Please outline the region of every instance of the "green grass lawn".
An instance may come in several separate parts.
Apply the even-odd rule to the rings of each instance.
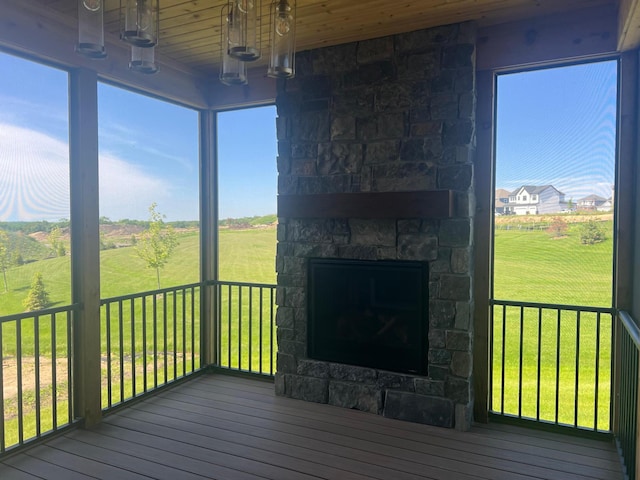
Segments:
[[[576,364],[578,322],[576,312],[563,311],[559,322],[556,310],[542,310],[540,333],[538,309],[524,308],[521,326],[519,307],[506,307],[504,314],[501,306],[495,306],[494,310],[492,407],[495,411],[569,424],[593,429],[596,415],[595,407],[597,398],[597,428],[603,430],[609,429],[611,340],[613,320],[611,314],[601,314],[599,332],[596,313],[584,313],[580,314],[579,356]],[[602,222],[608,233],[606,241],[593,245],[581,245],[577,225],[571,225],[563,237],[554,239],[544,230],[497,230],[495,234],[494,283],[494,298],[504,300],[601,307],[612,307],[612,222]],[[524,360],[520,368],[520,351]],[[577,419],[575,408],[578,404]]]
[[[611,222],[603,222],[608,234],[604,242],[593,245],[581,245],[577,225],[570,225],[566,236],[554,239],[547,232],[538,230],[496,230],[494,248],[494,298],[504,300],[527,301],[546,303],[591,306],[610,307],[612,302],[612,253],[613,247]]]

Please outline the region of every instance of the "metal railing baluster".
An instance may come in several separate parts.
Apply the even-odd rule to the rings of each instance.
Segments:
[[[111,348],[111,307],[109,304],[106,309],[106,345],[107,375],[107,406],[111,408],[112,402],[112,383]]]
[[[41,437],[41,393],[40,370],[40,326],[39,315],[34,315],[34,376],[35,374],[34,382],[35,394],[36,436]]]
[[[536,420],[539,421],[540,419],[540,407],[541,385],[541,367],[542,345],[542,323],[543,317],[542,312],[542,308],[538,308],[538,321],[537,344],[537,375],[536,380],[537,384],[536,393]]]
[[[56,315],[52,313],[50,317],[51,339],[51,369],[52,401],[52,424],[54,432],[58,428],[57,409],[57,397],[58,393],[57,386],[57,340],[56,342],[57,337],[56,332],[57,328]],[[0,371],[0,385],[2,384],[1,373]],[[0,402],[3,396],[0,393]],[[4,418],[0,413],[0,419]],[[2,358],[1,350],[0,352],[0,358]],[[0,333],[0,339],[2,336],[0,331]]]
[[[120,381],[120,402],[123,402],[125,397],[124,386],[124,377],[125,379],[124,370],[124,342],[123,305],[123,301],[118,301],[118,333],[119,335],[118,340],[120,371],[119,379]]]
[[[489,406],[491,414],[582,430],[589,430],[595,433],[609,432],[611,427],[611,407],[603,401],[610,394],[613,365],[602,360],[612,353],[613,341],[602,336],[605,329],[613,326],[614,314],[613,308],[492,300],[490,314],[490,335],[489,356],[492,366],[489,373]],[[594,397],[594,403],[586,405],[585,400],[591,397],[591,391]],[[553,329],[552,312],[555,312],[555,333]],[[502,325],[498,327],[498,323],[501,316]]]

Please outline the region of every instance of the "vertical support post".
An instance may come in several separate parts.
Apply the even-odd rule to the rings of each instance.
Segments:
[[[474,389],[474,420],[481,422],[488,422],[490,370],[492,366],[489,356],[489,345],[491,333],[489,326],[490,305],[489,300],[492,295],[492,247],[493,235],[491,229],[492,225],[493,171],[494,167],[493,150],[494,115],[494,73],[488,70],[477,72],[477,118],[476,122],[477,142],[475,167],[474,171],[476,204],[474,223],[474,340],[473,363]]]
[[[203,366],[218,364],[217,340],[216,336],[217,328],[217,288],[204,286],[205,282],[218,279],[218,201],[217,184],[218,180],[217,159],[217,115],[215,111],[208,110],[200,112],[200,196],[201,200],[200,217],[201,271],[202,288],[201,293],[201,361]]]
[[[614,265],[614,307],[618,310],[632,311],[633,303],[633,292],[634,262],[630,261],[634,254],[634,230],[636,210],[635,184],[636,176],[638,121],[637,115],[638,103],[637,89],[638,85],[638,52],[626,52],[621,55],[619,74],[618,156],[614,204],[615,212],[614,224],[615,232]],[[612,398],[612,429],[617,435],[619,428],[620,375],[624,368],[621,364],[621,329],[618,319],[614,317],[615,329],[613,351],[614,368]]]
[[[97,73],[83,68],[70,73],[70,175],[71,205],[71,261],[73,302],[82,305],[74,317],[73,341],[74,355],[74,417],[83,418],[86,428],[100,423],[101,418],[100,308],[99,231],[99,202],[97,93]]]

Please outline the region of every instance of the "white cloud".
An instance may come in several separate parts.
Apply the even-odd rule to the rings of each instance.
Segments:
[[[114,220],[128,218],[144,219],[148,218],[148,207],[154,202],[160,204],[169,197],[171,186],[166,180],[144,173],[139,167],[130,164],[112,155],[100,155],[100,211],[102,216],[107,216]]]
[[[145,154],[157,158],[165,159],[176,163],[186,170],[190,171],[194,171],[194,163],[185,157],[171,154],[159,147],[155,148],[144,142],[137,141],[137,138],[145,136],[141,134],[132,134],[131,130],[125,126],[109,122],[105,124],[101,124],[100,133],[100,141],[102,145],[108,145],[111,150],[117,147],[123,147],[129,150],[133,149],[140,154]],[[160,138],[153,139],[156,144],[168,140]]]
[[[23,220],[54,220],[70,217],[69,174],[69,150],[67,144],[44,133],[6,123],[0,123],[0,221]],[[171,186],[169,182],[111,155],[103,155],[100,159],[100,214],[114,219],[125,218],[147,218],[147,207],[154,201],[160,203],[169,196]]]

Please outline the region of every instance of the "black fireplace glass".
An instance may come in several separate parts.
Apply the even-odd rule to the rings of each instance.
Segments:
[[[428,266],[425,262],[402,261],[371,261],[328,259],[309,259],[308,306],[309,310],[308,347],[309,357],[313,359],[343,363],[399,372],[425,375],[427,371],[428,297]]]

